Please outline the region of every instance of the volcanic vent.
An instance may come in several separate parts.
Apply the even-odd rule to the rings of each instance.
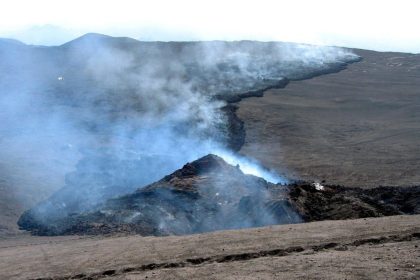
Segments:
[[[111,199],[96,207],[93,211],[70,214],[64,217],[56,217],[51,213],[42,213],[42,207],[32,209],[24,213],[18,222],[21,228],[43,235],[80,234],[102,234],[122,232],[151,235],[187,234],[226,229],[233,229],[287,223],[295,223],[300,221],[299,215],[290,207],[285,186],[270,183],[261,178],[243,173],[238,166],[229,165],[220,157],[211,154],[185,165],[180,169],[156,182],[127,195]]]
[[[178,170],[158,181],[125,195],[108,199],[104,202],[91,206],[82,201],[78,205],[71,196],[66,198],[67,188],[65,187],[45,201],[24,213],[20,218],[18,223],[21,228],[38,235],[97,234],[109,234],[122,233],[148,235],[180,235],[228,229],[255,227],[276,224],[283,224],[324,220],[348,219],[405,214],[419,214],[420,186],[415,186],[410,188],[380,187],[372,189],[350,188],[326,185],[321,188],[316,184],[305,182],[295,182],[288,185],[274,184],[256,176],[244,174],[239,166],[230,165],[218,156],[210,154],[195,161],[188,163]]]

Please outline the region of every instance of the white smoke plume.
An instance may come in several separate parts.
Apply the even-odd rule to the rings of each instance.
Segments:
[[[127,193],[161,178],[190,161],[209,153],[218,153],[230,163],[239,165],[244,172],[263,177],[270,182],[285,184],[288,180],[260,167],[257,163],[238,157],[230,150],[229,121],[222,109],[230,96],[274,86],[282,79],[299,79],[325,72],[333,71],[358,58],[354,54],[338,48],[280,43],[238,42],[141,42],[128,38],[115,38],[94,34],[89,34],[69,43],[55,47],[38,47],[25,45],[15,41],[0,40],[0,133],[0,154],[2,161],[0,172],[10,185],[35,197],[27,198],[31,205],[62,187],[42,209],[42,215],[54,210],[55,214],[87,210],[108,198]]]

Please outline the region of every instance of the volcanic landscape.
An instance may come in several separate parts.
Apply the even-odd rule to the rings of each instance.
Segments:
[[[87,34],[61,46],[48,47],[27,45],[14,40],[0,39],[0,157],[0,279],[172,279],[176,278],[233,279],[337,279],[384,278],[415,279],[420,277],[420,240],[420,54],[386,53],[363,50],[274,42],[237,41],[185,42],[145,42],[96,34]]]

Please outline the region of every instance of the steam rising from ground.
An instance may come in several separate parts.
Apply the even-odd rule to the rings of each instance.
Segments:
[[[270,182],[285,183],[286,179],[264,169],[253,162],[239,157],[229,150],[229,124],[226,116],[220,109],[225,106],[225,97],[274,86],[283,78],[298,79],[340,67],[358,58],[346,50],[335,48],[279,43],[237,42],[172,43],[140,42],[127,38],[113,38],[101,35],[89,34],[59,47],[36,47],[24,45],[14,41],[0,40],[0,114],[2,121],[0,125],[0,152],[3,162],[0,168],[0,173],[12,172],[8,183],[18,187],[23,183],[30,193],[40,193],[64,187],[41,206],[39,213],[43,215],[65,215],[72,212],[88,210],[108,198],[127,193],[161,178],[184,164],[209,153],[218,153],[231,164],[239,164],[243,172],[263,177]]]
[[[252,175],[263,178],[268,182],[275,184],[281,184],[283,185],[288,183],[287,177],[283,177],[276,173],[275,171],[269,170],[263,167],[257,162],[254,160],[246,158],[231,152],[227,150],[223,149],[224,150],[217,150],[213,152],[222,158],[229,164],[236,166],[238,166],[243,173],[246,174]]]

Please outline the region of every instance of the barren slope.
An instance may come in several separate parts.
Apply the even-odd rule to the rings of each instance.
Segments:
[[[262,98],[249,98],[242,100],[239,104],[238,116],[245,122],[246,138],[241,153],[258,159],[265,165],[280,171],[287,169],[297,178],[308,180],[316,179],[324,180],[328,183],[356,186],[401,185],[420,185],[420,55],[396,53],[380,53],[369,51],[355,50],[364,59],[360,62],[349,65],[347,69],[337,73],[316,77],[309,80],[290,82],[284,89],[268,90]]]
[[[393,278],[414,278],[419,275],[419,252],[420,216],[416,215],[342,221],[330,221],[231,231],[226,231],[178,237],[143,237],[137,236],[110,238],[84,238],[80,239],[50,238],[11,239],[0,241],[0,279],[57,278],[72,276],[87,279],[96,279],[111,276],[122,279],[143,279],[147,277],[157,279],[190,278],[221,278],[240,279],[258,276],[265,279],[282,278],[294,279],[311,277],[312,278],[376,278],[381,275]]]

